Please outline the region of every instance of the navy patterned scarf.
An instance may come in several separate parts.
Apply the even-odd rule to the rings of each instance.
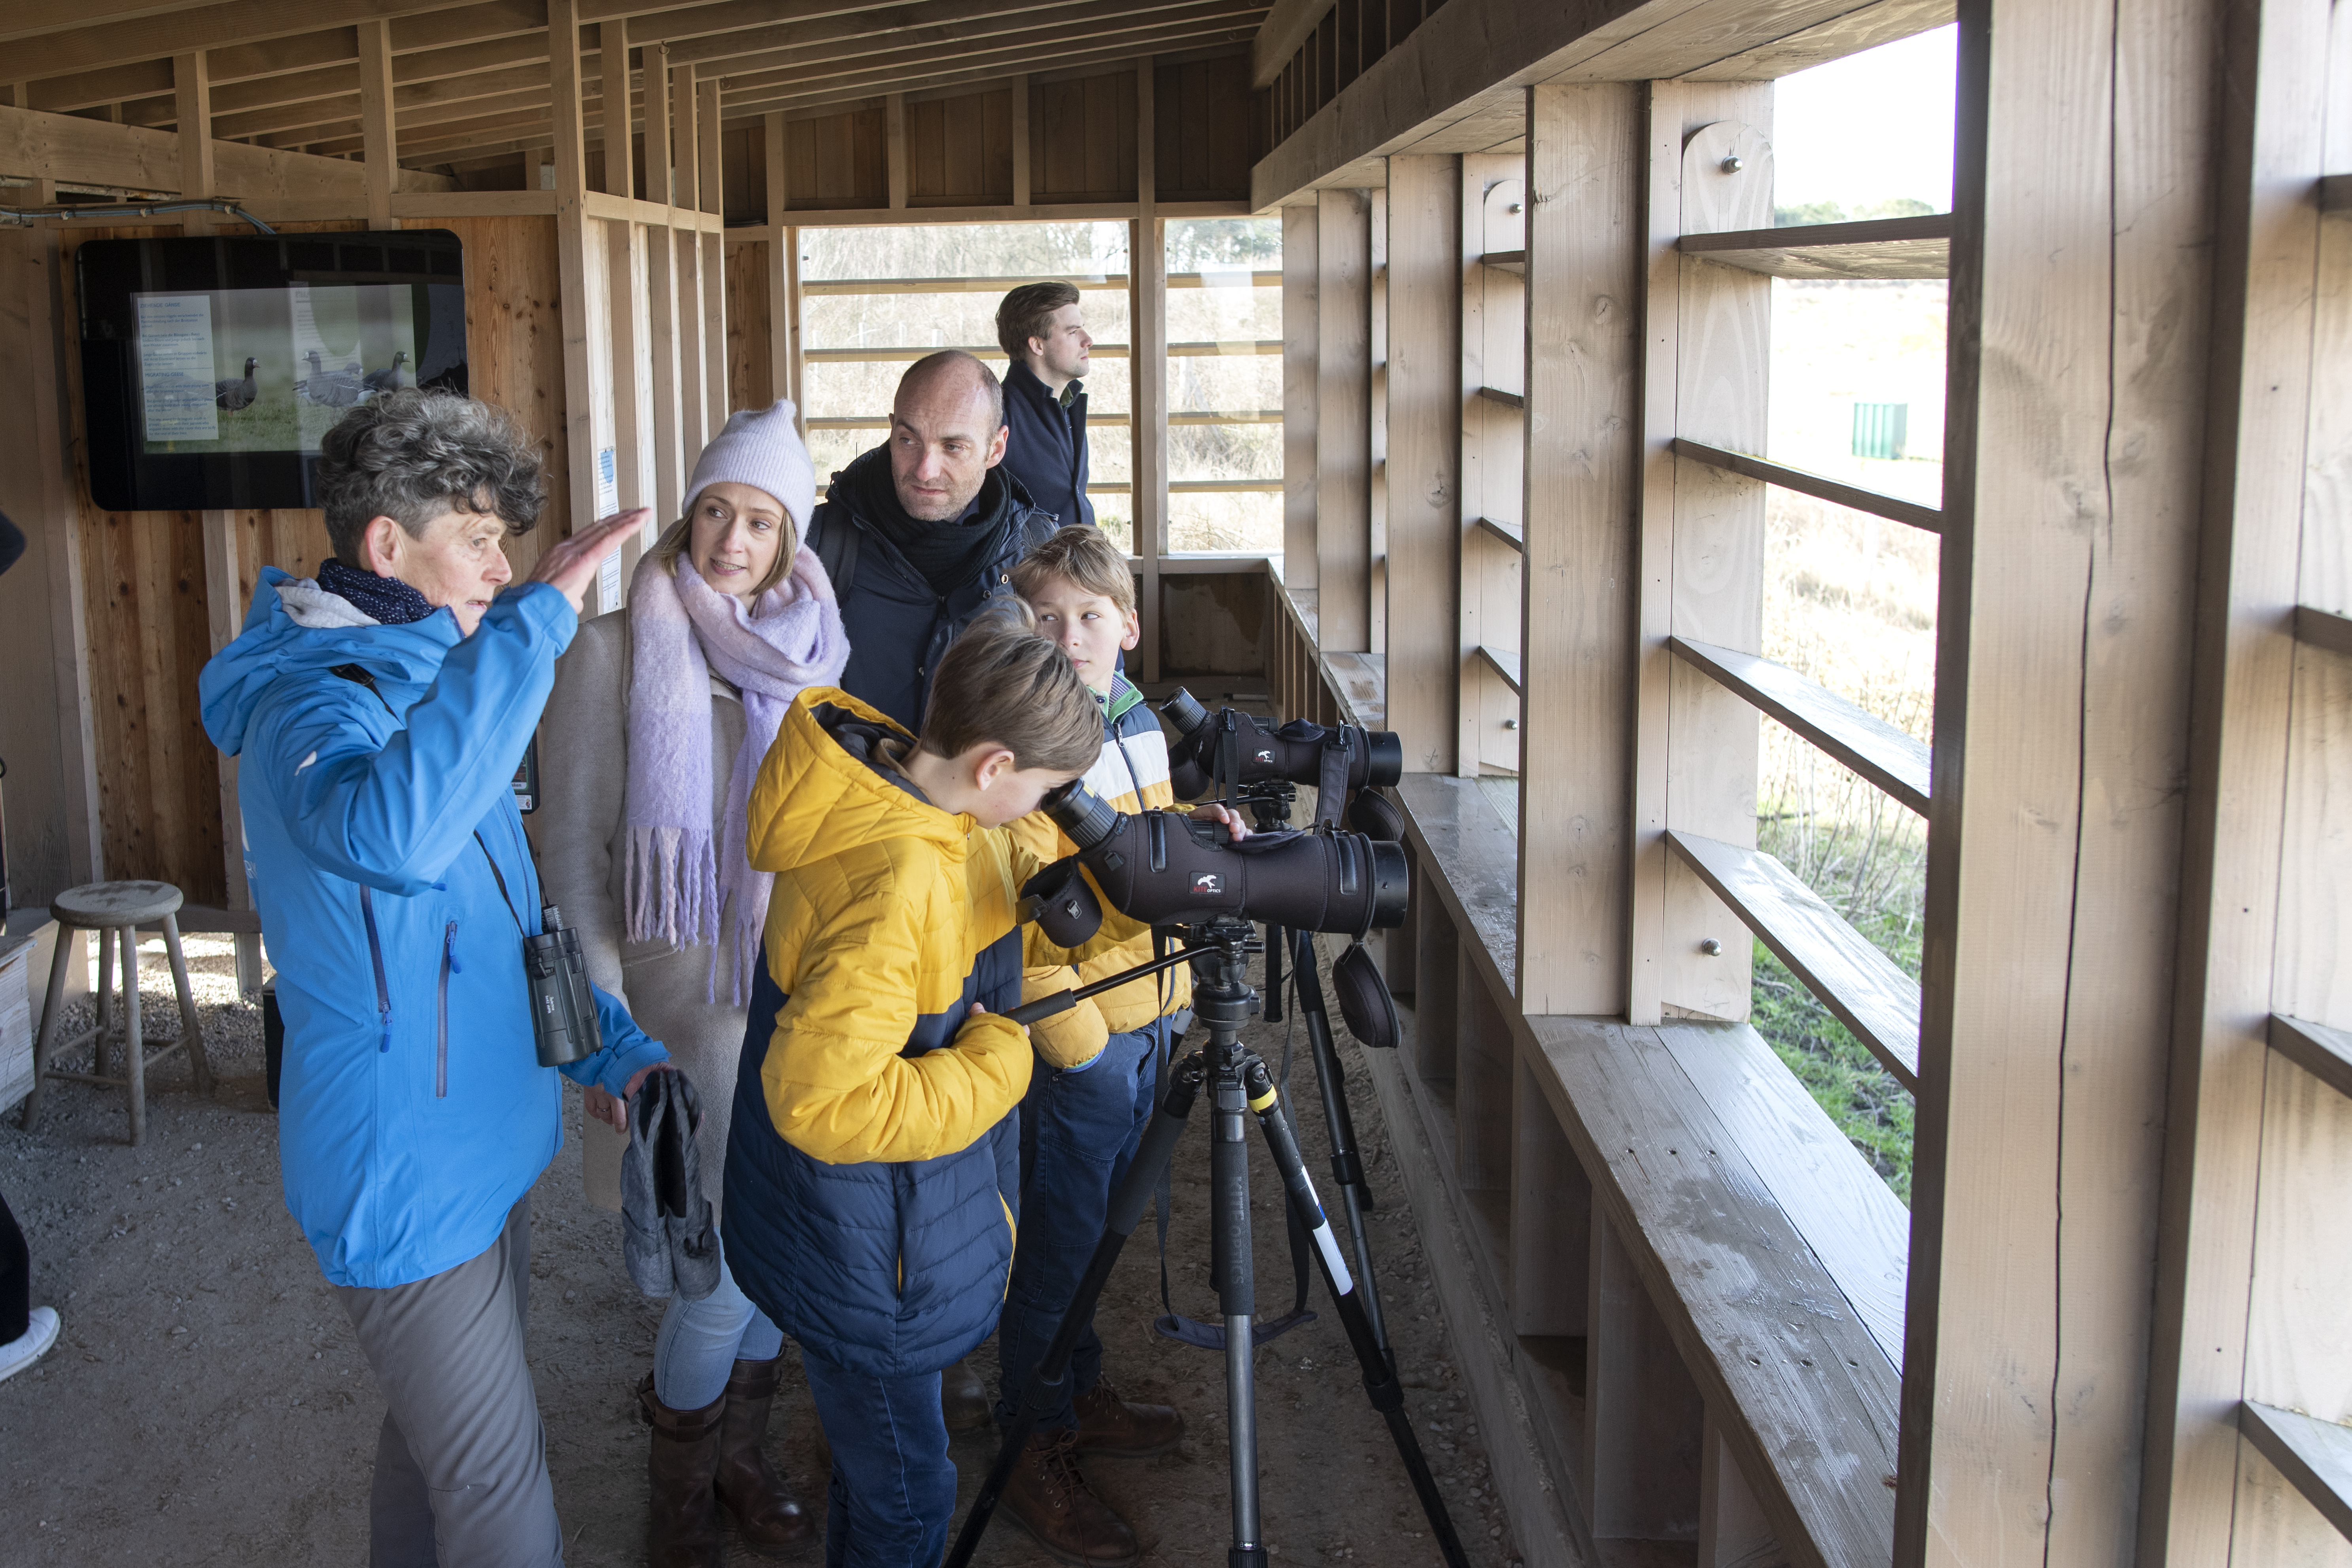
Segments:
[[[393,626],[422,621],[436,610],[417,589],[402,581],[347,566],[335,558],[327,559],[317,573],[320,587],[342,598],[380,624]]]

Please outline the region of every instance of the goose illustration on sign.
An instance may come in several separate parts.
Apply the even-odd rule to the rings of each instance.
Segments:
[[[259,362],[255,356],[245,359],[242,378],[225,378],[215,382],[215,405],[222,410],[238,412],[248,408],[255,400],[257,389],[255,374]]]
[[[371,396],[387,392],[401,390],[404,385],[401,368],[406,362],[408,356],[405,351],[399,351],[394,353],[393,364],[386,369],[368,373],[362,378],[367,395]]]

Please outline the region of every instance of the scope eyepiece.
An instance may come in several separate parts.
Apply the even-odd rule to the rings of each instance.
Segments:
[[[1112,805],[1087,788],[1081,778],[1051,791],[1041,802],[1041,808],[1083,855],[1097,847],[1117,831],[1122,816]]]
[[[1180,688],[1161,705],[1160,711],[1184,737],[1191,737],[1210,716],[1207,709],[1185,689]]]

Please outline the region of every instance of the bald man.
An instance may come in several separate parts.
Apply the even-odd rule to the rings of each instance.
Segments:
[[[960,351],[945,351],[915,363],[901,379],[885,446],[861,455],[838,475],[811,521],[808,542],[833,578],[852,653],[841,686],[910,730],[919,731],[931,672],[953,638],[989,596],[1006,589],[1012,565],[1055,527],[1002,463],[1007,440],[1002,386],[979,360]]]

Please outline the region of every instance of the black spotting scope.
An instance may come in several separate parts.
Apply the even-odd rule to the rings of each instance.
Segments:
[[[1402,774],[1402,742],[1396,733],[1346,725],[1328,728],[1300,718],[1273,729],[1265,720],[1227,708],[1213,712],[1181,688],[1161,705],[1161,711],[1182,737],[1171,749],[1171,781],[1179,798],[1194,799],[1207,794],[1223,776],[1244,785],[1276,778],[1325,789],[1327,755],[1344,760],[1344,774],[1336,781],[1349,790],[1396,784]]]
[[[1077,781],[1046,796],[1042,807],[1078,848],[1077,857],[1110,903],[1132,919],[1155,925],[1199,923],[1221,913],[1305,931],[1360,935],[1370,929],[1399,927],[1406,916],[1410,875],[1402,846],[1351,832],[1283,830],[1233,842],[1223,824],[1198,822],[1172,812],[1120,813]],[[1057,894],[1034,886],[1029,891],[1051,904]]]

